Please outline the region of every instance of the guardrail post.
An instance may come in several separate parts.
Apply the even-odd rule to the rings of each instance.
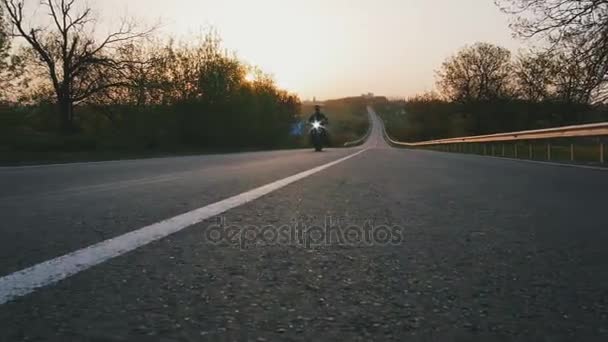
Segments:
[[[605,163],[605,147],[604,143],[600,141],[600,161],[602,164]]]
[[[570,160],[573,161],[575,160],[575,156],[574,145],[572,142],[570,145]]]
[[[549,162],[552,158],[552,152],[551,154],[552,150],[551,144],[549,141],[547,144],[547,160],[549,160]]]
[[[487,155],[487,146],[485,143],[483,146],[483,155]]]
[[[505,145],[503,142],[502,147],[502,157],[505,157]]]
[[[492,143],[491,148],[491,155],[494,156],[495,156],[495,147]]]
[[[515,158],[518,159],[518,146],[517,142],[515,142],[514,149]]]
[[[533,147],[532,143],[530,143],[529,148],[529,159],[533,159]]]

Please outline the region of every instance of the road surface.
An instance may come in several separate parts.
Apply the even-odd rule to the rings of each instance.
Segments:
[[[608,171],[554,166],[468,155],[396,149],[385,145],[379,120],[373,114],[374,128],[368,141],[361,147],[313,152],[309,150],[266,152],[0,169],[0,341],[272,341],[401,340],[442,341],[604,341],[608,339]],[[304,235],[287,236],[282,228],[305,227]],[[217,234],[234,231],[231,238]]]

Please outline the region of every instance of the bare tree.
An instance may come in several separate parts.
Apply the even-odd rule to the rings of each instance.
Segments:
[[[123,45],[148,36],[152,30],[137,31],[136,25],[132,21],[124,20],[116,31],[108,34],[101,41],[95,38],[95,21],[90,7],[82,5],[80,11],[76,0],[43,0],[39,3],[48,9],[48,16],[51,21],[51,26],[30,26],[24,20],[24,10],[27,0],[0,0],[5,7],[9,20],[12,24],[14,35],[22,38],[27,42],[46,70],[54,91],[64,131],[68,132],[74,130],[74,105],[86,100],[96,94],[125,84],[120,78],[108,76],[119,72],[132,61],[116,59],[111,53]]]
[[[556,63],[558,67],[555,73],[556,95],[559,100],[563,102],[570,103],[587,104],[593,101],[594,94],[594,90],[598,88],[602,82],[600,80],[601,76],[593,63],[589,63],[587,59],[575,50],[569,51],[565,50],[555,55]]]
[[[604,42],[608,28],[608,22],[605,17],[608,13],[608,0],[494,0],[504,12],[516,16],[516,20],[512,25],[517,34],[523,37],[530,38],[538,35],[542,35],[556,43],[567,41],[577,38],[584,38],[598,42]]]
[[[112,75],[116,78],[113,82],[122,86],[106,89],[98,93],[92,102],[99,105],[116,104],[142,106],[161,103],[159,94],[162,86],[163,74],[166,63],[158,48],[152,45],[134,44],[129,43],[122,46],[115,52],[115,57],[122,61],[129,61],[129,63],[125,63],[120,73]]]
[[[519,55],[514,63],[513,71],[516,90],[519,96],[524,99],[532,101],[541,101],[546,100],[554,96],[556,88],[556,75],[559,71],[555,56],[548,52],[528,51]]]
[[[462,102],[486,101],[503,97],[509,94],[510,90],[509,80],[511,71],[510,59],[511,55],[510,51],[501,47],[486,43],[478,43],[472,46],[463,48],[455,55],[447,59],[437,73],[438,78],[437,85],[443,95],[453,101]]]
[[[7,23],[4,18],[4,13],[2,7],[0,7],[0,64],[8,57],[8,51],[10,47],[10,43],[8,31],[8,27]]]
[[[0,100],[2,100],[4,96],[6,79],[8,78],[7,74],[9,66],[8,57],[9,59],[10,42],[10,38],[8,32],[8,26],[4,18],[4,15],[2,7],[0,7]]]
[[[513,15],[516,19],[512,26],[516,33],[523,38],[539,37],[546,38],[551,44],[551,48],[557,51],[563,51],[572,58],[575,58],[575,63],[570,63],[572,67],[577,66],[583,66],[587,73],[584,83],[586,88],[583,92],[592,93],[608,81],[608,0],[495,0],[504,12]]]

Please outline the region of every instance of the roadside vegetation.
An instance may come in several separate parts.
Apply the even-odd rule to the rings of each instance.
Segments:
[[[384,117],[390,135],[399,140],[411,142],[445,138],[544,128],[566,125],[608,121],[608,53],[608,42],[605,38],[608,27],[603,15],[608,9],[608,2],[603,1],[553,0],[499,0],[498,4],[503,11],[516,19],[513,28],[522,39],[533,38],[543,43],[544,48],[534,48],[520,51],[515,54],[504,48],[490,43],[477,43],[463,48],[445,61],[437,70],[436,91],[404,99],[377,103],[377,109]]]
[[[124,19],[114,30],[102,37],[95,27],[101,19],[94,16],[94,10],[83,1],[27,0],[0,0],[0,163],[17,163],[128,158],[145,156],[303,147],[307,144],[302,135],[294,135],[292,129],[311,108],[303,108],[298,96],[279,88],[269,75],[226,51],[219,36],[212,30],[195,40],[183,41],[159,36],[155,26],[138,25],[133,19]],[[333,120],[334,146],[364,134],[362,104],[355,100],[328,101],[326,109]]]

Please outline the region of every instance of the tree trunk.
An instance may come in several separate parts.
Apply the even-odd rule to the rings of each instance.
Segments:
[[[61,126],[63,134],[70,134],[74,132],[73,117],[73,105],[69,98],[62,96],[58,98],[58,105],[59,113],[61,120]]]

